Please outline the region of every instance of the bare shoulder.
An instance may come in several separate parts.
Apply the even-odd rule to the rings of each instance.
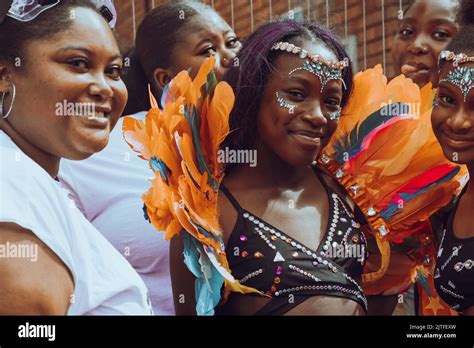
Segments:
[[[352,210],[354,210],[356,205],[345,189],[340,185],[330,172],[326,169],[322,167],[318,166],[317,169],[328,186],[332,188],[341,198],[343,198],[346,203],[350,206]]]
[[[0,222],[0,229],[0,285],[0,315],[63,315],[67,312],[74,289],[73,280],[69,270],[54,252],[50,249],[32,232],[12,223]]]
[[[219,220],[221,227],[223,231],[224,242],[226,246],[228,241],[232,233],[238,218],[238,212],[224,191],[226,188],[230,193],[235,192],[235,188],[239,186],[231,178],[230,180],[225,180],[219,191],[218,200],[218,208]],[[225,188],[222,187],[225,185]]]

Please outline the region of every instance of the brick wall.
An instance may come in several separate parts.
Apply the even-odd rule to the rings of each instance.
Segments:
[[[291,15],[297,18],[303,17],[329,26],[333,30],[345,41],[358,70],[384,63],[383,33],[385,29],[385,60],[388,76],[392,76],[393,72],[390,51],[391,43],[396,31],[398,21],[397,17],[401,2],[404,8],[409,0],[248,0],[202,0],[206,3],[214,7],[231,26],[233,25],[238,35],[243,38],[247,36],[257,27],[271,18],[277,18],[283,15]],[[119,35],[121,47],[125,48],[133,46],[134,33],[145,13],[154,7],[167,2],[167,0],[115,0],[119,18],[117,29]],[[365,27],[363,12],[365,2]]]

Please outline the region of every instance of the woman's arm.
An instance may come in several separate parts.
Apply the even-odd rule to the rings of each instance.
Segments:
[[[23,250],[27,249],[31,253],[25,257],[13,256],[3,255],[0,259],[0,315],[62,315],[66,314],[73,298],[74,287],[73,280],[68,268],[64,264],[47,246],[30,231],[15,224],[1,222],[0,227],[0,245],[11,250],[21,245]]]
[[[182,236],[182,233],[172,239],[170,245],[170,269],[173,293],[175,309],[176,315],[196,315],[195,305],[196,307],[195,294],[195,277],[188,269],[184,262],[184,257],[183,253],[184,249],[184,244]]]

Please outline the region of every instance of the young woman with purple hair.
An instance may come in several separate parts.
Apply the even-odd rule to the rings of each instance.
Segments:
[[[236,99],[230,122],[231,133],[223,145],[228,153],[242,151],[256,154],[257,163],[228,163],[219,198],[220,214],[229,265],[233,275],[242,284],[257,289],[262,295],[232,293],[224,304],[216,308],[216,314],[247,315],[365,315],[368,304],[359,284],[364,258],[331,258],[326,255],[329,248],[346,243],[353,244],[365,250],[365,239],[353,212],[354,204],[339,187],[332,177],[315,164],[314,160],[329,141],[338,124],[339,117],[350,96],[352,88],[352,73],[349,58],[336,37],[318,25],[293,21],[267,23],[251,35],[244,45],[238,57],[239,66],[231,68],[224,79],[234,88]],[[183,264],[183,239],[178,237],[171,240],[171,273],[177,314],[195,314],[194,277]]]

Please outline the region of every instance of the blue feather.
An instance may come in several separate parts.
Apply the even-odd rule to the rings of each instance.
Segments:
[[[417,282],[422,285],[427,294],[428,297],[431,297],[431,290],[426,277],[420,274],[418,274],[416,280],[417,278]]]
[[[214,315],[216,307],[220,301],[221,297],[221,289],[224,284],[224,279],[214,266],[210,261],[205,252],[202,245],[193,237],[185,232],[183,233],[184,253],[184,260],[186,265],[196,278],[195,283],[196,315]]]
[[[161,98],[160,103],[161,108],[165,108],[164,107],[167,102],[169,102],[169,85],[170,85],[169,83],[165,85],[163,89]]]
[[[168,172],[172,172],[170,170],[163,161],[155,156],[152,156],[149,162],[152,170],[155,174],[158,171],[165,182],[168,184]]]
[[[199,117],[197,117],[196,110],[194,107],[187,105],[184,110],[184,115],[188,122],[191,128],[193,144],[195,149],[196,154],[196,158],[199,170],[201,174],[207,171],[208,177],[208,183],[212,186],[214,190],[218,191],[218,184],[212,179],[212,175],[206,163],[203,153],[199,130],[200,128]],[[190,109],[191,108],[192,116],[191,118]]]

